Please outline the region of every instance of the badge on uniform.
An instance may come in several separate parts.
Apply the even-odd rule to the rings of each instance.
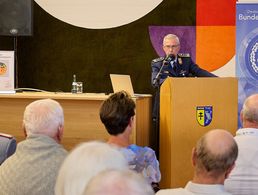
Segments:
[[[180,58],[178,58],[178,62],[181,66],[182,64],[182,59]]]
[[[196,118],[199,124],[199,125],[203,126],[207,126],[211,123],[212,119],[212,114],[213,110],[212,106],[197,106],[196,109]]]

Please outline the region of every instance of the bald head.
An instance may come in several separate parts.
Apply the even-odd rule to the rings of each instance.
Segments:
[[[208,132],[198,140],[195,151],[196,161],[196,168],[200,171],[205,170],[205,171],[217,174],[222,174],[226,172],[231,166],[233,166],[238,154],[238,150],[237,145],[233,137],[228,131],[219,129],[215,129]]]
[[[249,96],[245,101],[243,105],[243,107],[241,113],[241,118],[243,125],[244,129],[245,128],[251,127],[258,128],[258,94],[254,94],[254,95]]]
[[[219,129],[214,130],[210,131],[204,136],[204,138],[206,141],[206,146],[209,151],[213,154],[216,155],[220,155],[225,152],[229,151],[232,147],[232,146],[235,142],[233,137],[228,131]]]

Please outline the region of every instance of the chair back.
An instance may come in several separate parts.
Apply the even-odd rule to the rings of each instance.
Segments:
[[[10,156],[15,152],[17,143],[16,142],[15,138],[12,136],[7,134],[1,133],[0,134],[0,165]]]

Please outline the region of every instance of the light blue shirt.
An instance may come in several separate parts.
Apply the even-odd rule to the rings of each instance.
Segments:
[[[155,153],[151,148],[147,147],[141,147],[133,144],[125,148],[121,149],[130,166],[130,169],[134,170],[139,173],[140,173],[146,178],[149,183],[159,183],[161,179],[161,175],[159,167],[159,163],[156,157]]]

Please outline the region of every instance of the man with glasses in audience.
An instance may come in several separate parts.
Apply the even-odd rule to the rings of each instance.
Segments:
[[[152,73],[151,82],[154,88],[158,89],[157,90],[154,104],[152,117],[153,119],[155,130],[153,137],[158,140],[159,130],[159,101],[160,103],[159,89],[161,85],[167,77],[215,77],[217,76],[201,68],[191,60],[190,54],[186,53],[179,53],[180,49],[180,40],[176,35],[172,34],[167,34],[163,39],[163,48],[165,55],[164,57],[160,57],[155,59],[151,61]],[[158,146],[154,146],[156,150]]]

